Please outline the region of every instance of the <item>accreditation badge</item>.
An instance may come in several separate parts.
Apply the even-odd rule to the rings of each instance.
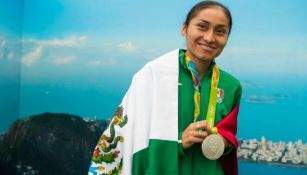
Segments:
[[[203,142],[201,148],[202,146],[202,151],[205,157],[210,160],[216,160],[221,157],[223,153],[225,148],[225,144],[222,137],[218,134],[212,134],[208,136],[207,136]]]

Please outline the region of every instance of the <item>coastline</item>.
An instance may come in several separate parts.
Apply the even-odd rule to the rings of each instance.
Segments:
[[[253,162],[257,163],[275,165],[292,167],[303,168],[307,168],[307,143],[303,143],[301,139],[295,142],[289,141],[291,142],[285,142],[281,141],[277,142],[273,142],[268,140],[263,136],[260,141],[253,139],[243,140],[239,140],[238,156],[238,160],[245,162]]]

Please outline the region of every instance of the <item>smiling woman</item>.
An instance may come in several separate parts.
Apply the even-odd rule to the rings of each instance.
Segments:
[[[134,76],[130,87],[114,115],[107,129],[102,135],[95,149],[88,174],[132,174],[137,175],[150,174],[154,175],[167,174],[181,174],[185,175],[208,174],[232,174],[237,174],[237,165],[236,152],[238,145],[236,135],[238,110],[241,94],[241,86],[239,81],[229,74],[218,68],[215,59],[223,50],[227,42],[232,23],[230,12],[225,6],[215,1],[202,1],[194,6],[188,14],[185,22],[182,27],[182,34],[186,39],[186,49],[176,49],[148,63],[138,72]]]
[[[186,55],[189,56],[196,65],[201,77],[202,77],[204,73],[213,60],[215,58],[221,53],[225,46],[227,42],[231,27],[231,17],[229,13],[224,12],[223,8],[216,6],[212,6],[211,8],[207,8],[198,12],[192,19],[188,19],[183,26],[182,31],[182,35],[186,36],[187,44],[187,50]]]

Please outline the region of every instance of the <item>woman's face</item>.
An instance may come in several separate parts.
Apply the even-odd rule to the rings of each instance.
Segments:
[[[182,35],[186,37],[186,41],[188,53],[192,60],[197,59],[201,61],[210,62],[219,55],[222,51],[227,42],[228,38],[229,28],[229,21],[227,17],[222,8],[213,6],[199,11],[198,13],[194,18],[193,17],[188,25],[189,26],[183,25],[182,31]]]

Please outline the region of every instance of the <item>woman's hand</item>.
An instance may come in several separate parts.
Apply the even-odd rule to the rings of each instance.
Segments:
[[[202,143],[205,138],[210,134],[212,134],[212,131],[210,127],[205,120],[197,122],[193,123],[192,123],[186,128],[182,134],[182,144],[184,149],[186,149],[190,147],[195,143]],[[222,136],[225,146],[225,148],[229,147],[230,144],[229,143],[227,139],[226,139]]]
[[[182,144],[184,149],[186,149],[190,147],[195,143],[202,143],[204,139],[209,135],[207,134],[211,134],[211,129],[208,125],[206,121],[207,120],[205,120],[197,122],[193,123],[192,123],[186,128],[182,134]]]

